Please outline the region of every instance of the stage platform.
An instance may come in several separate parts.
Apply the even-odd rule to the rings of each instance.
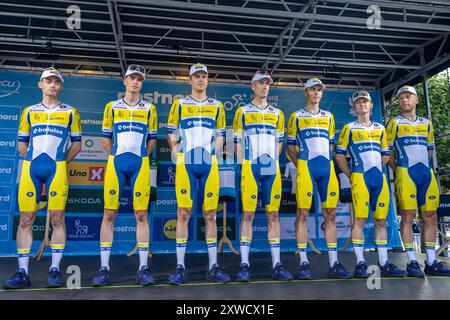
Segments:
[[[232,282],[227,284],[213,284],[206,281],[207,254],[187,254],[186,259],[188,282],[178,287],[167,284],[167,275],[173,271],[176,263],[176,254],[155,254],[150,261],[152,273],[156,279],[156,285],[145,287],[134,285],[138,262],[138,255],[131,257],[112,255],[110,263],[112,285],[105,288],[90,288],[90,280],[98,270],[100,262],[100,256],[68,256],[63,258],[61,268],[65,281],[69,275],[65,272],[70,265],[78,265],[81,271],[81,289],[70,289],[66,288],[50,289],[45,288],[47,274],[51,261],[51,257],[43,257],[39,262],[31,258],[30,269],[32,284],[30,288],[18,290],[0,290],[0,300],[26,299],[35,300],[45,299],[58,300],[140,300],[144,299],[153,300],[297,300],[341,299],[348,300],[391,300],[395,299],[406,300],[450,300],[450,277],[427,277],[423,279],[411,278],[381,278],[380,289],[369,290],[366,279],[335,280],[326,278],[328,263],[328,254],[308,254],[314,279],[309,281],[296,280],[283,282],[275,281],[270,278],[271,264],[270,253],[252,253],[250,259],[253,282],[247,283]],[[219,262],[223,270],[229,274],[234,281],[240,260],[238,256],[228,253],[219,255]],[[1,282],[13,275],[17,268],[17,258],[0,258],[0,278]],[[293,253],[282,253],[282,262],[295,277],[299,270],[299,258]],[[352,252],[339,253],[340,260],[348,270],[353,272],[356,258]],[[406,255],[401,252],[393,252],[389,255],[391,261],[403,269],[406,267]],[[366,253],[366,260],[369,265],[377,263],[377,252]],[[419,263],[424,264],[424,255],[418,254]],[[450,258],[441,258],[444,262],[450,263]]]

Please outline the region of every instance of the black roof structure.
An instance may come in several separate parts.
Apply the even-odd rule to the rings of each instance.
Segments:
[[[381,89],[384,94],[390,94],[403,83],[417,83],[424,75],[435,73],[450,66],[450,0],[411,1],[315,0],[103,0],[99,1],[31,0],[3,0],[0,4],[0,69],[35,71],[52,64],[68,74],[75,74],[120,77],[128,64],[141,64],[148,69],[148,78],[181,81],[187,80],[189,66],[196,61],[208,65],[213,81],[223,83],[248,83],[255,70],[261,68],[271,68],[277,87],[301,87],[309,77],[318,76],[331,88],[350,88]]]

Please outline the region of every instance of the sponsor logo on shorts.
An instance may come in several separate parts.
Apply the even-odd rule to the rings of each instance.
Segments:
[[[32,192],[27,192],[26,196],[27,195],[29,197],[33,197],[34,195],[34,193]]]
[[[385,203],[380,203],[379,205],[380,207],[384,207],[385,205]]]
[[[181,192],[182,194],[186,194],[187,192],[187,190],[186,189],[182,189]]]
[[[49,194],[53,197],[57,195],[57,192],[53,191]]]
[[[251,197],[252,199],[256,199],[256,195],[252,195]]]
[[[416,196],[413,194],[410,195],[411,198],[415,198]]]
[[[141,193],[140,192],[136,192],[135,195],[136,197],[140,197],[141,195]]]
[[[330,195],[332,196],[336,196],[336,192],[331,192]]]
[[[433,195],[428,197],[430,198],[428,199],[432,200],[436,199],[436,196]]]
[[[115,195],[116,194],[116,190],[112,189],[108,192],[112,195]]]
[[[213,194],[210,192],[207,194],[207,197],[212,197]]]
[[[275,199],[279,199],[280,197],[280,195],[278,193],[276,196],[275,194]]]

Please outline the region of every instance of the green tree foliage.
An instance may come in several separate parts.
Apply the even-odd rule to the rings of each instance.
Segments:
[[[433,126],[435,130],[436,144],[436,151],[438,167],[438,171],[444,168],[450,168],[450,137],[440,138],[438,137],[450,134],[450,85],[447,70],[438,74],[428,78],[428,86]],[[422,83],[420,83],[415,86],[419,97],[419,104],[417,107],[417,115],[424,117],[426,117],[425,97]],[[388,103],[386,115],[386,123],[391,118],[399,114],[399,107],[397,98],[393,97]],[[450,191],[450,176],[441,177],[441,192],[445,193]]]

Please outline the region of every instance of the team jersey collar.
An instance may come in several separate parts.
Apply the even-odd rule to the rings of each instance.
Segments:
[[[401,117],[405,119],[411,123],[415,123],[417,120],[418,122],[419,116],[416,115],[416,119],[413,121],[412,121],[408,118],[404,116],[401,114],[400,115]]]
[[[204,100],[200,101],[194,98],[190,95],[188,97],[193,100],[197,102],[198,103],[203,103],[209,99],[209,96],[207,96]]]
[[[127,106],[132,107],[136,107],[138,105],[142,102],[142,99],[139,100],[136,104],[132,105],[128,104],[123,97],[122,100]]]
[[[50,108],[43,103],[42,101],[41,104],[41,105],[46,108],[46,109],[50,111],[55,109],[61,105],[63,104],[60,100],[59,103],[58,103],[54,106],[51,108]]]
[[[319,109],[317,113],[314,113],[308,110],[304,107],[302,107],[303,110],[308,113],[312,115],[316,115],[315,116],[320,114],[322,111],[319,107]]]
[[[268,106],[266,106],[263,108],[261,108],[251,102],[250,101],[250,105],[251,105],[253,106],[259,110],[263,111],[264,110],[268,109],[270,106],[269,102],[267,105]]]
[[[370,121],[370,125],[368,125],[368,126],[356,120],[355,122],[360,125],[366,128],[369,128],[373,126],[374,122],[372,121]]]

